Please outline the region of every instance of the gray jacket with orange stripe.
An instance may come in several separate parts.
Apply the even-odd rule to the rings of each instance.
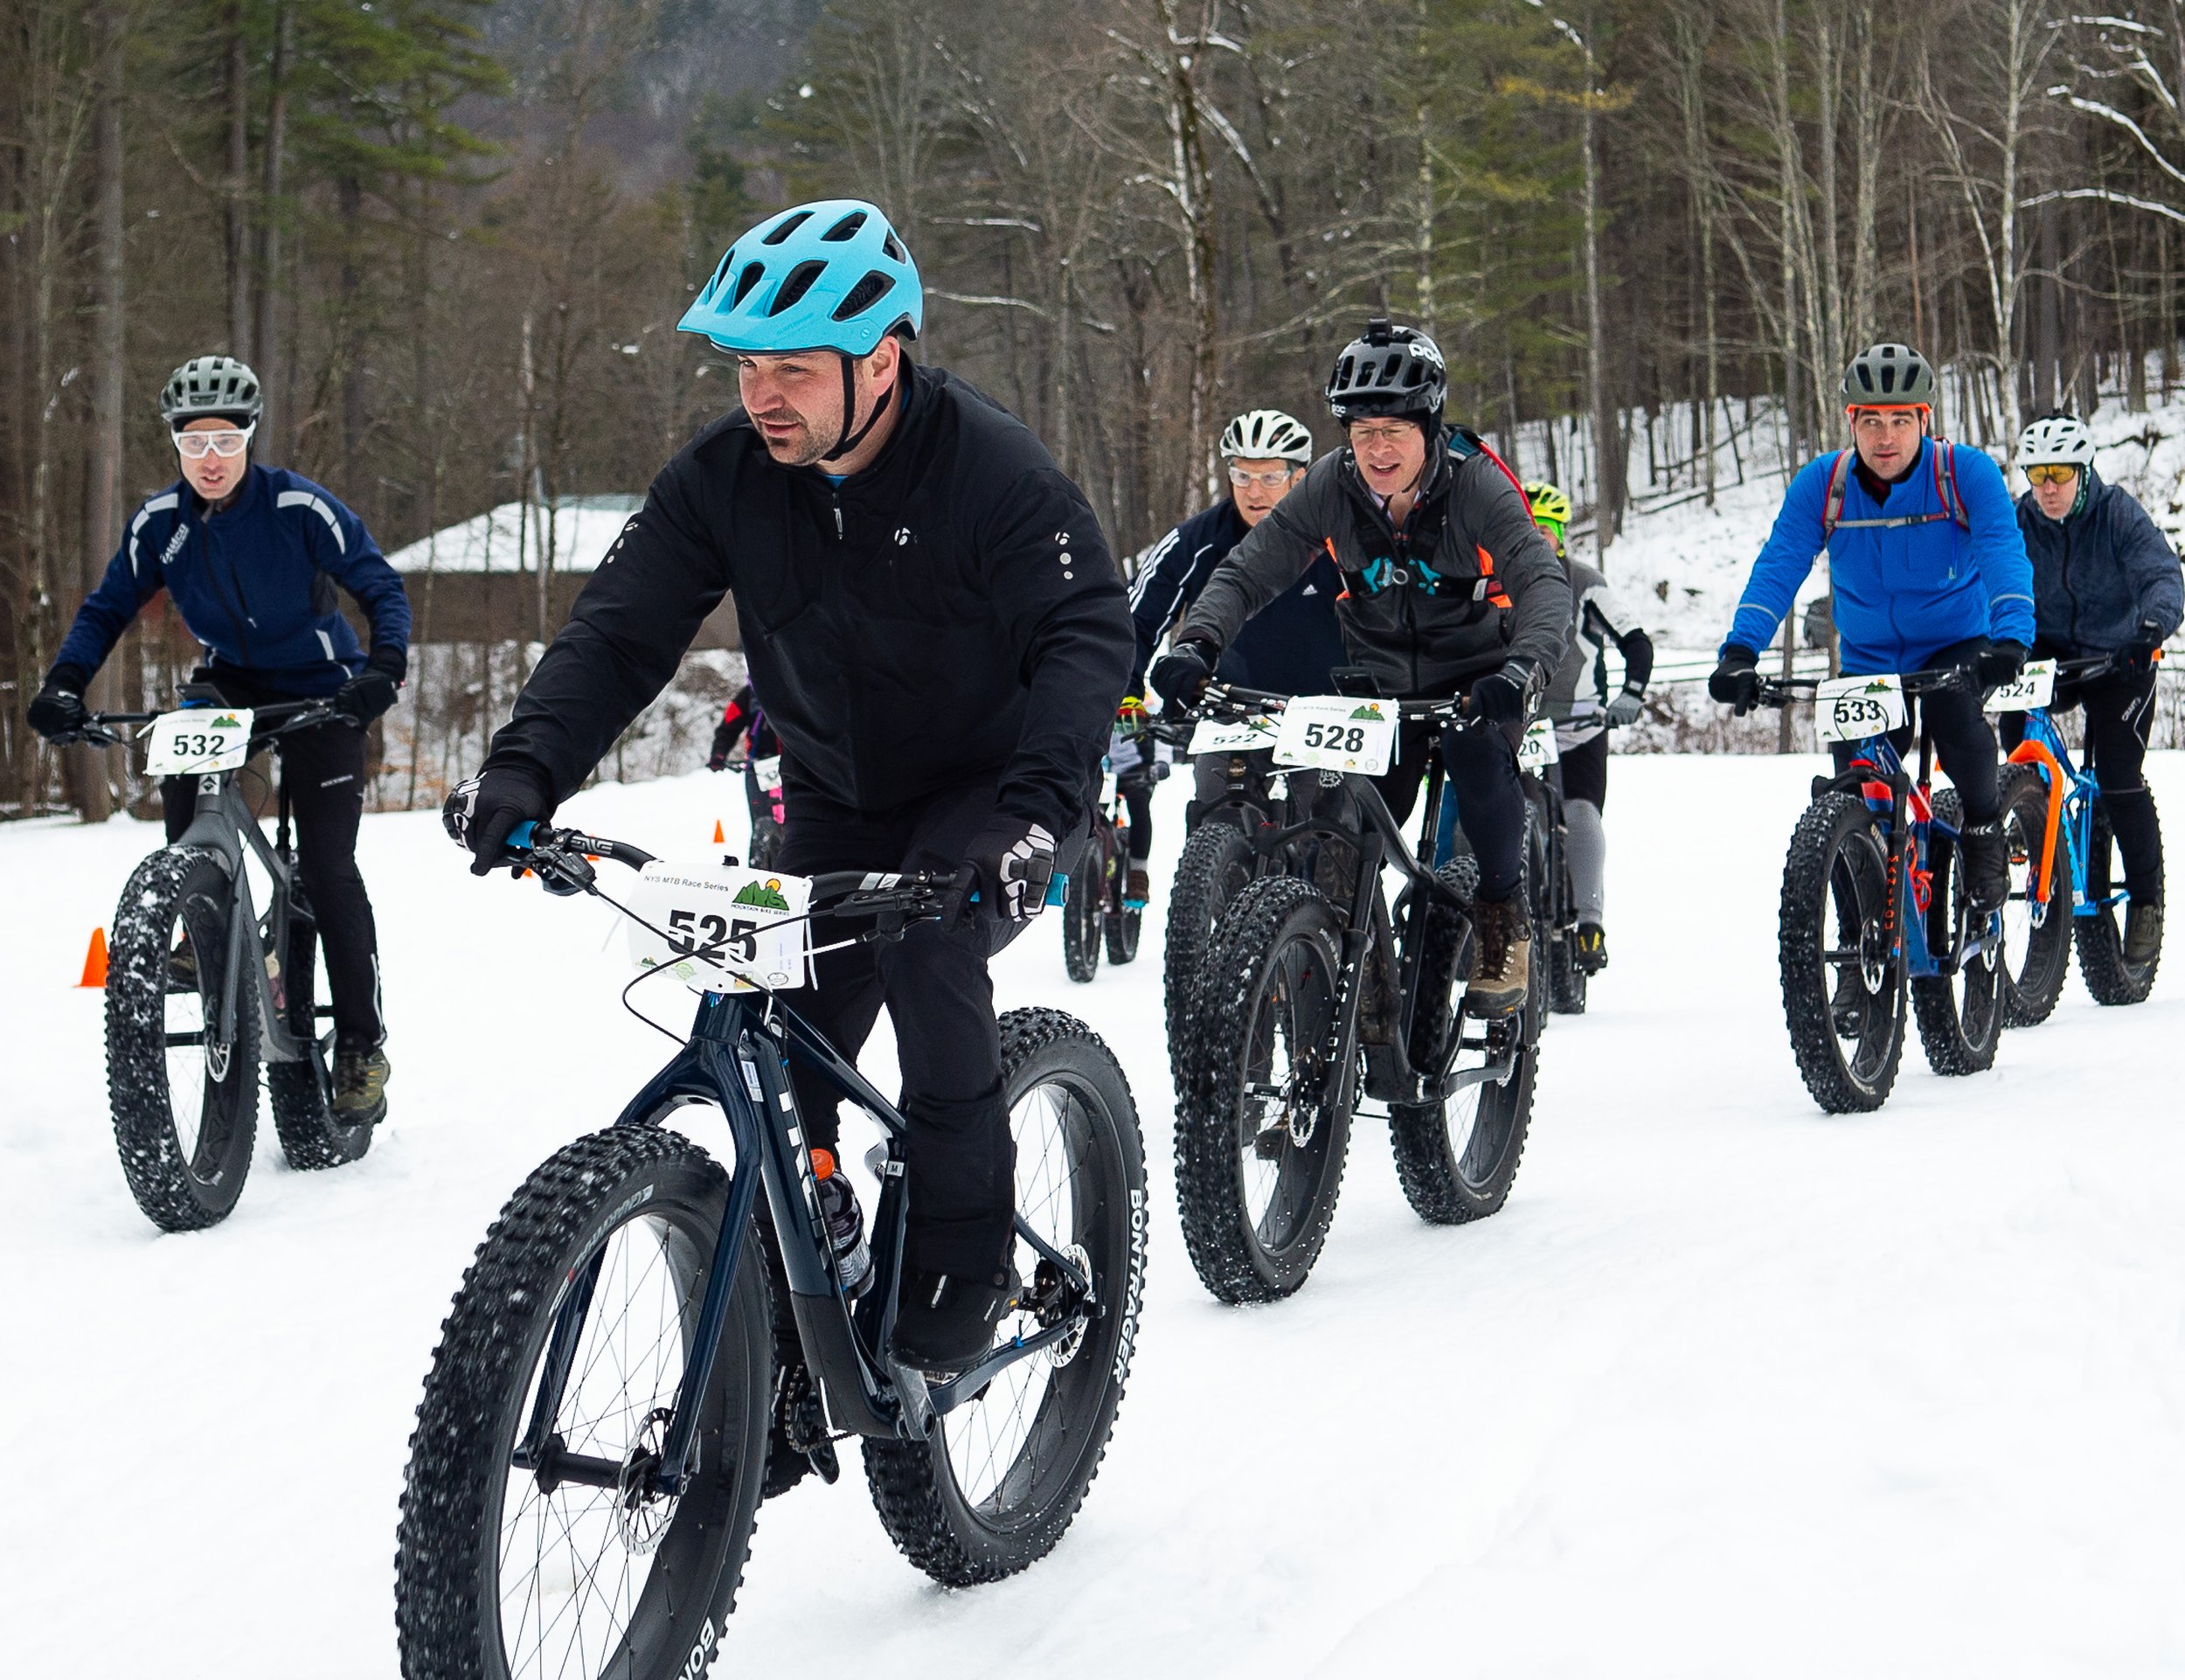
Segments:
[[[1347,586],[1335,610],[1352,658],[1373,671],[1385,695],[1439,698],[1465,691],[1472,681],[1517,657],[1533,662],[1544,679],[1561,663],[1571,634],[1572,599],[1567,577],[1509,471],[1470,434],[1458,428],[1431,457],[1434,474],[1400,533],[1364,486],[1348,448],[1331,452],[1236,547],[1209,580],[1177,636],[1226,646],[1247,619],[1288,587],[1318,555],[1332,556]]]

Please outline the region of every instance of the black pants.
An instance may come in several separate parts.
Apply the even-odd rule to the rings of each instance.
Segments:
[[[857,945],[817,957],[815,989],[791,1000],[794,1008],[846,1058],[855,1059],[885,1003],[895,1033],[903,1084],[898,1106],[911,1126],[905,1145],[911,1181],[905,1257],[914,1268],[963,1275],[990,1274],[1006,1253],[1012,1227],[1014,1157],[988,959],[1020,930],[982,917],[952,934],[930,922],[912,927],[900,941]],[[954,869],[995,809],[997,790],[989,782],[949,790],[882,814],[855,811],[800,781],[785,788],[787,821],[780,868],[804,876],[837,870]],[[821,1147],[837,1148],[839,1100],[830,1087],[793,1060],[792,1077],[808,1138]],[[821,947],[871,927],[869,921],[838,921],[822,915],[813,921],[813,943]]]
[[[1487,725],[1434,730],[1422,720],[1399,725],[1397,753],[1391,770],[1377,781],[1392,816],[1401,824],[1414,807],[1426,771],[1428,753],[1438,745],[1457,802],[1459,823],[1481,869],[1480,897],[1489,901],[1507,899],[1518,890],[1521,879],[1526,799],[1516,760],[1516,729]]]
[[[363,807],[366,745],[364,731],[346,723],[329,723],[281,737],[274,743],[297,830],[297,870],[319,931],[339,1049],[375,1047],[385,1038],[374,913],[354,854]],[[253,707],[292,702],[300,697],[275,692],[234,673],[198,671],[196,681],[211,681],[231,705]],[[170,777],[161,781],[166,833],[170,843],[179,838],[195,816],[197,778]]]
[[[2001,809],[1997,739],[1983,712],[1981,691],[1975,688],[1925,694],[1909,701],[1920,709],[1941,767],[1959,792],[1968,823],[1994,822]],[[1977,641],[1952,645],[1933,655],[1922,670],[1932,670],[1966,664],[1984,643]],[[1856,743],[1831,743],[1832,758],[1839,773],[1848,768],[1857,750]],[[1901,758],[1913,750],[1913,728],[1910,722],[1889,736]]]
[[[2059,677],[2050,710],[2053,715],[2083,705],[2085,711],[2086,761],[2098,771],[2102,799],[2123,859],[2126,887],[2134,904],[2159,905],[2162,898],[2163,868],[2160,828],[2152,796],[2143,781],[2143,762],[2154,711],[2155,673],[2117,670],[2090,682]],[[2025,736],[2022,713],[2004,716],[2001,727],[2006,747],[2015,747]],[[2083,657],[2096,650],[2064,649],[2044,643],[2036,646],[2037,656]]]
[[[1605,730],[1583,743],[1562,752],[1559,760],[1562,791],[1565,800],[1590,802],[1597,810],[1604,809],[1608,761],[1607,734]]]

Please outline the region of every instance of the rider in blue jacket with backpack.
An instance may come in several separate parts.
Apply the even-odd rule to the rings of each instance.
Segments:
[[[1861,353],[1842,382],[1854,444],[1808,463],[1795,478],[1751,573],[1710,683],[1710,696],[1743,713],[1758,701],[1758,651],[1772,641],[1817,553],[1828,552],[1843,673],[1862,676],[1966,667],[1985,689],[2015,679],[2035,635],[2031,573],[2015,507],[2000,469],[1987,455],[1931,436],[1935,376],[1925,358],[1909,346],[1884,343]],[[1962,834],[1967,883],[1978,908],[1998,908],[2008,894],[2008,859],[2001,828],[1997,742],[1976,690],[1932,692],[1920,698],[1943,768],[1959,789],[1966,821]],[[1851,748],[1838,746],[1839,769],[1849,761]]]

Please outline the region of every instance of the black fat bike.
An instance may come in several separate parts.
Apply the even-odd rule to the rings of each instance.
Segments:
[[[951,1586],[996,1580],[1028,1566],[1058,1543],[1101,1462],[1131,1363],[1148,1239],[1146,1195],[1138,1122],[1123,1073],[1096,1035],[1060,1011],[1020,1009],[1002,1017],[1001,1037],[1016,1150],[1016,1268],[1026,1285],[990,1353],[954,1377],[921,1373],[890,1357],[908,1191],[902,1115],[776,994],[705,994],[687,1041],[608,1128],[569,1144],[537,1170],[502,1209],[457,1291],[420,1403],[401,1502],[396,1592],[402,1671],[409,1678],[685,1680],[713,1663],[742,1578],[760,1501],[810,1473],[836,1478],[836,1440],[856,1434],[879,1520],[910,1562]],[[876,1287],[852,1300],[829,1240],[787,1069],[794,1058],[877,1122],[884,1139],[869,1158],[881,1178],[871,1246]],[[810,900],[835,918],[873,918],[872,939],[940,915],[951,876],[847,872],[815,878]],[[649,855],[622,842],[540,828],[514,856],[554,891],[600,892],[588,857],[642,867]],[[662,1120],[690,1103],[718,1109],[733,1148],[729,1170]]]
[[[371,1146],[371,1122],[343,1123],[333,1110],[331,1008],[317,1000],[317,927],[296,871],[287,786],[281,786],[276,835],[269,843],[239,784],[247,769],[199,775],[193,821],[177,840],[145,857],[125,885],[115,913],[105,997],[108,1099],[122,1170],[139,1208],[163,1231],[202,1229],[224,1220],[238,1201],[253,1156],[261,1061],[274,1123],[287,1161],[300,1170],[334,1167],[359,1159]],[[252,751],[306,727],[354,725],[323,700],[260,706],[253,712]],[[94,714],[83,739],[100,746],[122,745],[121,728],[157,719],[159,712]],[[246,860],[255,862],[267,886],[262,909]]]
[[[1072,981],[1086,984],[1096,977],[1104,948],[1109,963],[1119,966],[1134,961],[1138,952],[1145,904],[1128,897],[1132,830],[1127,793],[1157,784],[1169,773],[1167,764],[1148,761],[1121,774],[1104,769],[1101,795],[1094,810],[1092,830],[1070,880],[1062,920],[1066,973]]]
[[[1517,1170],[1530,1116],[1546,980],[1536,962],[1527,1003],[1511,1016],[1485,1021],[1464,1015],[1461,996],[1472,967],[1476,865],[1462,857],[1435,871],[1413,855],[1371,779],[1344,774],[1339,795],[1268,838],[1273,847],[1317,841],[1314,878],[1267,874],[1246,885],[1223,916],[1186,1019],[1175,1132],[1178,1197],[1187,1249],[1202,1281],[1217,1297],[1231,1303],[1279,1299],[1301,1288],[1325,1242],[1341,1185],[1353,1114],[1361,1095],[1386,1104],[1398,1178],[1412,1209],[1429,1222],[1461,1225],[1502,1208]],[[1387,702],[1404,718],[1460,728],[1485,727],[1451,701]],[[1209,691],[1208,710],[1243,714],[1280,708],[1287,698],[1218,685]],[[1421,855],[1434,856],[1444,771],[1437,753],[1428,770]],[[1383,870],[1392,864],[1406,879],[1393,907],[1384,896]]]

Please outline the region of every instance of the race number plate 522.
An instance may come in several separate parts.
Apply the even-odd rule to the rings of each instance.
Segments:
[[[1396,731],[1395,704],[1371,698],[1332,696],[1294,698],[1288,701],[1282,713],[1274,749],[1276,765],[1376,775],[1386,773],[1392,756]]]
[[[668,968],[692,988],[716,993],[802,987],[806,981],[809,922],[800,919],[809,905],[810,880],[773,871],[701,864],[685,865],[657,860],[644,867],[628,900],[631,957],[639,970]]]
[[[1815,689],[1815,722],[1817,737],[1823,742],[1853,742],[1883,734],[1905,724],[1908,715],[1901,677],[1892,674],[1823,680]]]
[[[242,768],[248,757],[253,712],[249,709],[223,710],[191,707],[165,713],[154,721],[148,732],[145,774],[149,776],[212,774]]]

